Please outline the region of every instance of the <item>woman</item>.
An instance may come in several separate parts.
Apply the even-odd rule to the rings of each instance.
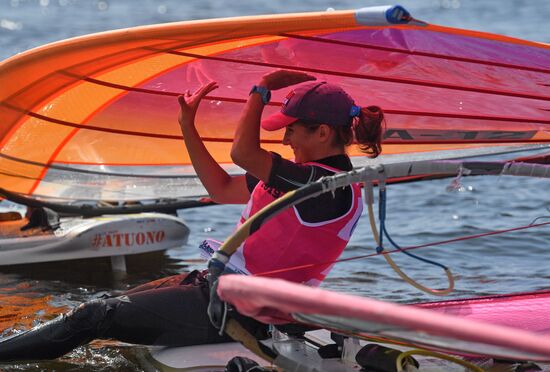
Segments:
[[[213,159],[202,142],[195,127],[194,120],[201,99],[218,87],[213,81],[194,92],[178,97],[180,108],[179,121],[185,142],[196,172],[213,200],[223,204],[248,202],[241,219],[240,224],[264,206],[288,191],[324,176],[353,169],[345,150],[355,137],[363,151],[374,157],[380,153],[383,115],[378,107],[359,108],[340,87],[324,82],[317,82],[313,76],[299,72],[281,70],[267,74],[252,89],[236,130],[231,156],[234,162],[247,171],[245,176],[229,176]],[[204,272],[196,271],[143,285],[119,297],[91,301],[81,305],[67,314],[36,328],[0,341],[0,361],[56,358],[96,338],[112,338],[131,343],[173,346],[185,346],[229,341],[228,336],[220,336],[207,317],[208,287]],[[352,186],[308,200],[268,221],[261,230],[247,239],[230,261],[235,271],[247,274],[259,274],[296,265],[334,261],[343,250],[361,214],[361,201],[359,185]],[[260,124],[266,130],[286,129],[282,144],[290,146],[295,154],[295,162],[260,148]],[[276,274],[280,278],[318,286],[331,267],[318,265],[306,270],[294,270]],[[277,90],[299,83],[305,83],[294,88],[287,96],[280,112],[261,122],[262,109],[269,102],[271,90]],[[250,331],[260,337],[265,336],[267,326],[234,312],[234,317]]]

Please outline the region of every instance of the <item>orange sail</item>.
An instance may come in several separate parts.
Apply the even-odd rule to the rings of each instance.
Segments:
[[[217,81],[221,87],[202,103],[197,119],[199,131],[212,155],[231,172],[240,173],[240,169],[231,164],[229,152],[236,123],[251,86],[266,72],[279,68],[310,72],[318,78],[342,85],[362,105],[379,105],[388,113],[382,159],[397,155],[410,159],[419,154],[463,153],[495,149],[513,149],[519,146],[548,146],[550,139],[550,46],[491,34],[448,28],[416,22],[396,25],[378,25],[362,22],[360,10],[247,17],[174,23],[112,31],[62,41],[31,50],[0,63],[0,188],[23,195],[54,201],[95,200],[138,200],[193,197],[206,194],[192,168],[177,121],[177,95],[211,80]],[[262,140],[264,147],[290,157],[292,152],[280,144],[282,132],[263,133]],[[264,115],[278,110],[286,92],[276,91]],[[353,147],[349,154],[359,156],[360,152]]]

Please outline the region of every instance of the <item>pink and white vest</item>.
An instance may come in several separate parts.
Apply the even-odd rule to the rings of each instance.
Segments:
[[[344,215],[332,220],[314,223],[309,223],[301,219],[296,208],[288,208],[267,222],[255,233],[248,237],[241,247],[232,256],[230,262],[233,266],[238,267],[242,273],[251,274],[259,274],[267,272],[296,266],[316,264],[324,262],[332,262],[338,258],[347,244],[362,212],[362,206],[361,189],[359,184],[352,184],[352,204],[350,208]],[[332,268],[332,264],[324,264],[271,274],[269,276],[280,278],[317,287]],[[277,198],[267,192],[265,182],[259,181],[252,193],[247,206],[243,212],[239,226],[264,207]],[[306,163],[318,166],[331,171],[339,172],[342,171],[319,163]]]

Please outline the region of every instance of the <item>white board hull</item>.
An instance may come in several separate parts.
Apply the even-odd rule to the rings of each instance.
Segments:
[[[150,355],[148,359],[151,360],[153,365],[160,370],[164,370],[168,368],[189,370],[194,372],[203,371],[223,371],[227,363],[235,356],[243,356],[253,360],[263,366],[269,365],[267,362],[254,354],[239,343],[235,342],[226,343],[181,347],[150,347],[149,350]]]
[[[74,218],[62,219],[59,228],[54,230],[51,234],[23,237],[9,238],[0,240],[0,266],[80,259],[131,255],[165,250],[181,246],[187,242],[189,229],[181,220],[173,216],[157,213],[142,213],[130,215],[111,215],[92,218]]]

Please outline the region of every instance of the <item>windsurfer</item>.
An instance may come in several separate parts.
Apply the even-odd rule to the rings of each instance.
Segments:
[[[241,223],[272,201],[289,191],[323,176],[353,169],[345,149],[355,138],[364,152],[375,158],[381,151],[383,112],[376,106],[360,108],[343,89],[330,83],[317,81],[313,76],[299,72],[280,70],[266,74],[252,89],[236,130],[231,156],[235,163],[247,171],[245,176],[229,176],[212,158],[196,130],[195,117],[200,101],[218,86],[213,82],[206,84],[193,93],[187,92],[178,98],[180,106],[179,121],[187,149],[197,173],[213,200],[219,203],[248,203],[242,216]],[[131,343],[182,346],[229,341],[228,336],[220,336],[207,317],[209,290],[204,272],[196,271],[143,285],[127,292],[121,296],[90,301],[81,305],[70,312],[41,326],[0,341],[0,361],[57,358],[78,346],[97,338],[112,338]],[[230,261],[241,273],[258,274],[301,264],[318,264],[307,270],[296,270],[270,275],[296,282],[318,286],[332,266],[320,263],[337,259],[345,247],[361,214],[361,193],[358,184],[311,199],[281,213],[266,223],[260,231],[247,239]],[[260,141],[260,125],[266,130],[285,129],[283,144],[290,146],[294,152],[295,162],[262,149]],[[261,114],[270,97],[270,91],[285,88],[299,83],[286,97],[281,111],[261,122]],[[233,316],[251,332],[259,337],[266,334],[266,326],[232,311]]]

